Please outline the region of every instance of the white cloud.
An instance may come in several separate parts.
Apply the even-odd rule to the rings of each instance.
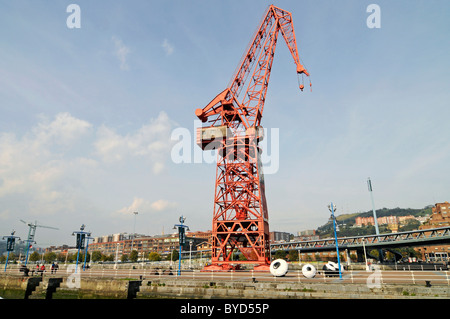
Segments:
[[[161,199],[152,203],[151,206],[152,209],[159,212],[163,211],[177,207],[177,204],[166,200]]]
[[[101,166],[102,162],[115,163],[133,157],[143,157],[157,174],[164,170],[166,161],[170,159],[170,131],[173,125],[166,113],[161,112],[157,117],[133,133],[122,135],[115,132],[109,127],[103,126],[95,130],[91,123],[74,117],[68,113],[59,113],[52,119],[41,116],[38,123],[22,136],[7,132],[0,132],[0,198],[3,204],[0,208],[0,218],[6,218],[18,212],[25,215],[32,216],[61,214],[65,216],[85,210],[87,206],[99,201],[99,207],[105,206],[101,198],[105,190],[97,188],[108,184],[111,180],[120,181],[122,177],[115,166]],[[153,203],[137,200],[133,205],[151,211],[157,211],[170,207],[170,203],[160,202]]]
[[[169,55],[173,54],[174,50],[174,46],[166,39],[165,38],[162,44],[162,47],[164,50],[167,56],[168,55]]]
[[[130,48],[123,44],[122,40],[114,36],[113,35],[112,39],[114,43],[115,47],[114,53],[119,60],[120,62],[120,68],[123,70],[129,70],[129,68],[127,60],[128,56],[131,51],[130,52]]]
[[[60,113],[51,122],[41,117],[41,122],[22,137],[6,132],[0,133],[0,197],[5,202],[11,203],[11,207],[2,207],[3,211],[13,211],[20,208],[21,213],[34,215],[43,214],[52,214],[63,211],[70,212],[76,200],[77,192],[73,187],[71,176],[79,175],[79,172],[92,166],[92,161],[81,160],[77,157],[71,158],[66,156],[66,152],[72,144],[86,136],[92,125],[85,121],[77,119],[66,113]]]
[[[176,203],[172,202],[162,199],[152,202],[139,197],[134,197],[133,202],[128,206],[122,208],[114,214],[123,217],[128,216],[132,216],[132,213],[135,212],[142,213],[163,212],[177,207]]]
[[[149,124],[143,126],[136,132],[132,134],[121,135],[115,132],[111,129],[105,126],[100,127],[98,131],[98,136],[95,145],[97,153],[105,163],[112,163],[120,161],[130,156],[147,158],[152,162],[153,168],[153,172],[156,174],[160,173],[165,167],[164,163],[170,152],[173,142],[170,138],[171,130],[175,123],[169,119],[168,115],[162,111],[156,119],[151,119]]]
[[[91,124],[83,120],[78,119],[72,116],[68,113],[58,113],[53,121],[49,122],[47,118],[41,116],[41,122],[32,130],[35,136],[37,141],[41,143],[54,142],[58,144],[68,144],[72,142],[77,139],[81,135],[85,135],[92,126]]]
[[[131,205],[124,207],[116,212],[116,214],[125,216],[130,215],[130,217],[133,212],[138,212],[139,214],[139,211],[144,212],[142,211],[147,211],[150,209],[151,203],[150,203],[144,199],[136,197],[135,197]]]

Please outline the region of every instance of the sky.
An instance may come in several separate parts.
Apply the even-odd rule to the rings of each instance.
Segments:
[[[0,5],[0,236],[7,236],[15,229],[17,236],[26,239],[28,228],[21,220],[59,229],[37,228],[35,239],[39,247],[76,243],[72,233],[84,224],[93,237],[123,232],[153,235],[174,232],[173,228],[181,214],[192,231],[211,230],[216,166],[195,144],[196,108],[202,108],[227,86],[261,18],[270,3],[291,12],[301,61],[311,75],[303,92],[299,91],[295,65],[282,36],[278,41],[261,124],[268,131],[264,166],[270,230],[294,233],[324,225],[330,216],[328,205],[332,202],[337,208],[336,215],[372,210],[372,203],[366,180],[372,181],[375,208],[419,208],[450,200],[450,90],[449,59],[450,3],[446,1],[314,0],[276,1],[247,0],[93,1],[77,0],[45,1],[1,0]],[[180,163],[173,149],[181,145],[192,159]],[[378,4],[378,27],[369,28],[374,12],[367,9],[370,4]],[[71,4],[78,4],[79,11],[72,9]],[[185,132],[176,140],[176,132]]]

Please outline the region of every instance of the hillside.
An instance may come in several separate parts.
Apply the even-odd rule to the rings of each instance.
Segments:
[[[344,214],[336,216],[336,222],[338,226],[338,237],[349,236],[358,236],[370,234],[374,234],[375,230],[374,226],[360,227],[354,227],[356,217],[372,217],[373,215],[372,209],[371,211],[356,213]],[[412,215],[416,217],[420,217],[430,215],[432,206],[428,206],[420,209],[406,208],[398,208],[389,209],[387,208],[377,209],[376,212],[377,217],[392,216],[405,216]],[[327,223],[317,228],[316,233],[323,238],[328,237],[334,237],[334,232],[332,222],[328,221]],[[390,232],[390,230],[385,226],[379,225],[380,232]]]

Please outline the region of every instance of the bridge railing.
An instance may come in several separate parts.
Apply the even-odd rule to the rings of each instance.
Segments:
[[[411,231],[373,235],[343,237],[337,238],[338,244],[340,246],[355,246],[368,245],[398,242],[419,241],[417,242],[427,239],[437,239],[435,240],[443,239],[450,240],[450,226],[437,228],[425,229]],[[277,250],[304,249],[318,249],[326,247],[336,247],[336,242],[334,238],[326,238],[324,239],[279,243],[271,244],[271,250],[273,251]]]

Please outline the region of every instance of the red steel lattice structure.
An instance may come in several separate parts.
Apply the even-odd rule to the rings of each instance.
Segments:
[[[271,5],[264,16],[228,87],[214,98],[208,105],[195,111],[196,115],[205,125],[197,130],[197,143],[204,150],[218,149],[212,233],[212,263],[204,270],[229,270],[234,265],[244,263],[256,264],[255,269],[267,270],[270,264],[269,233],[268,213],[265,195],[264,178],[258,144],[263,138],[263,130],[260,124],[278,36],[280,32],[287,44],[296,65],[298,74],[310,75],[300,62],[291,13]],[[232,261],[232,253],[238,251],[246,257],[244,261]],[[244,89],[243,98],[238,99]],[[303,84],[299,87],[303,91]]]

